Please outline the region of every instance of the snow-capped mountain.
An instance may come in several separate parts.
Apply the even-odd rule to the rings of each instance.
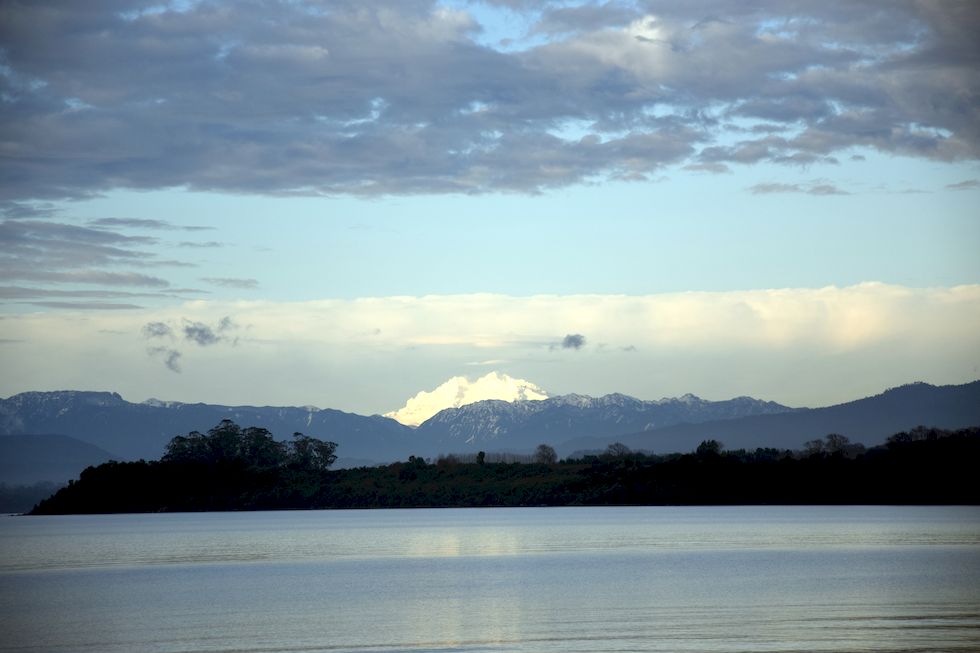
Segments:
[[[547,398],[547,393],[536,385],[526,380],[513,378],[506,374],[494,371],[473,381],[461,376],[453,377],[431,391],[422,391],[410,398],[402,408],[384,415],[407,426],[418,426],[434,415],[447,408],[455,408],[487,400],[497,400],[506,402],[542,400]]]
[[[776,403],[743,397],[722,401],[708,401],[689,394],[682,397],[647,401],[617,393],[599,397],[571,394],[534,401],[483,401],[441,411],[420,426],[417,431],[426,439],[447,445],[489,443],[483,446],[521,448],[532,447],[541,442],[549,442],[589,435],[598,437],[651,430],[681,423],[696,423],[754,415],[776,414],[794,410]]]

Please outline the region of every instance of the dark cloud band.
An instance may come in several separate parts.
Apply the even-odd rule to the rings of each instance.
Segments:
[[[935,2],[823,0],[734,2],[720,0],[608,2],[571,7],[523,0],[494,0],[529,20],[527,47],[496,49],[477,41],[480,27],[469,14],[427,1],[332,2],[327,12],[316,2],[269,1],[239,12],[232,2],[176,3],[143,12],[144,2],[93,1],[82,3],[7,3],[0,10],[2,57],[0,121],[5,153],[0,200],[84,196],[112,188],[151,189],[177,187],[230,192],[356,194],[534,192],[600,178],[641,179],[668,165],[689,165],[711,173],[761,162],[801,165],[835,161],[855,147],[946,161],[980,157],[980,52],[976,46],[980,12],[972,0]]]

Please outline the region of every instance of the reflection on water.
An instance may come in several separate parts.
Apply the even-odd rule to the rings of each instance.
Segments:
[[[245,562],[321,561],[342,558],[488,556],[624,551],[739,549],[774,549],[912,546],[980,546],[980,509],[969,507],[885,507],[686,507],[324,511],[292,511],[257,513],[205,513],[8,518],[0,521],[0,544],[3,554],[0,571],[137,565]]]
[[[590,651],[980,651],[980,512],[976,508],[826,507],[741,507],[737,508],[613,508],[298,512],[10,518],[0,524],[0,651]]]

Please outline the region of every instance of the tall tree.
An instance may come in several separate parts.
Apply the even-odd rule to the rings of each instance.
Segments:
[[[554,448],[546,444],[539,444],[535,451],[534,460],[536,463],[547,464],[555,464],[557,461],[557,454]]]
[[[297,432],[293,434],[289,455],[289,464],[300,469],[314,471],[323,471],[329,468],[336,460],[335,451],[338,445],[333,442],[322,441]]]

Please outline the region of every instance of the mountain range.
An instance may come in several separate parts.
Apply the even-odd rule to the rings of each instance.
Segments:
[[[835,433],[847,436],[853,441],[871,446],[883,443],[890,435],[919,426],[954,429],[980,425],[980,380],[963,385],[935,386],[924,383],[914,383],[890,389],[878,395],[827,407],[787,411],[780,413],[746,415],[736,419],[723,419],[698,423],[678,423],[654,430],[620,435],[616,440],[632,448],[661,453],[690,450],[703,440],[714,439],[721,441],[727,449],[767,447],[799,449],[805,442]],[[605,448],[609,438],[585,437],[565,441],[560,451],[566,454],[575,450]]]
[[[729,448],[754,447],[801,448],[804,442],[835,431],[870,446],[882,442],[889,434],[922,425],[953,429],[980,424],[980,380],[960,386],[939,386],[917,383],[889,390],[879,395],[825,408],[795,408],[748,397],[713,402],[691,395],[648,402],[617,393],[596,398],[573,394],[538,400],[487,400],[442,410],[414,428],[380,415],[368,416],[310,407],[273,407],[229,406],[156,401],[130,403],[116,393],[79,391],[27,392],[0,400],[0,449],[5,463],[0,468],[1,482],[62,481],[74,463],[82,467],[109,459],[159,459],[172,436],[210,429],[225,418],[244,426],[263,426],[284,441],[297,432],[338,443],[339,464],[349,466],[404,460],[410,455],[431,457],[443,454],[488,451],[528,452],[541,443],[551,444],[564,457],[576,451],[603,449],[613,441],[658,453],[693,450],[702,439],[719,439]],[[68,461],[77,460],[57,467],[55,460]]]
[[[417,428],[427,442],[438,445],[442,451],[458,451],[478,444],[481,448],[498,449],[529,449],[543,442],[557,446],[573,438],[588,436],[602,438],[641,431],[645,432],[683,423],[698,423],[756,415],[768,415],[789,412],[795,410],[776,403],[745,397],[722,401],[708,401],[690,394],[677,398],[645,401],[621,394],[611,394],[596,398],[574,393],[536,401],[521,401],[509,402],[489,400],[440,411]]]

